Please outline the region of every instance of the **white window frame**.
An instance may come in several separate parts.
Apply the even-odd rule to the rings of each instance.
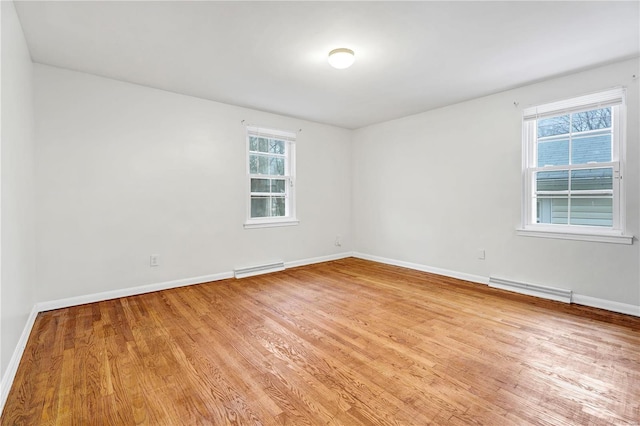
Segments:
[[[623,173],[625,164],[624,157],[625,151],[626,121],[625,88],[617,88],[561,101],[549,103],[528,108],[523,111],[522,160],[522,223],[516,234],[524,236],[628,244],[632,244],[633,236],[625,234],[625,197]],[[541,171],[567,170],[570,176],[572,170],[600,168],[603,167],[613,168],[613,225],[609,227],[580,225],[536,223],[535,173]],[[612,107],[612,162],[607,162],[572,165],[538,167],[537,162],[537,120],[606,107]]]
[[[244,229],[272,227],[289,226],[297,225],[299,222],[296,217],[295,188],[295,157],[296,133],[292,132],[254,126],[246,126],[246,211],[246,219],[244,225]],[[273,175],[252,174],[250,170],[250,136],[276,139],[285,142],[285,153],[283,156],[285,160],[285,169],[284,176],[278,176],[285,179],[285,216],[267,217],[255,218],[251,217],[251,196],[255,195],[251,190],[251,182],[252,178],[273,178]]]

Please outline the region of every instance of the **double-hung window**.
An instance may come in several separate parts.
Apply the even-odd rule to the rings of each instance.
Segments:
[[[625,243],[630,244],[633,238],[624,234],[624,193],[623,188],[624,122],[625,118],[624,89],[620,88],[529,108],[524,111],[523,123],[523,225],[519,233],[525,235]]]
[[[293,225],[297,224],[295,212],[295,146],[296,134],[291,132],[247,126],[247,169],[248,181],[247,218],[244,228]]]

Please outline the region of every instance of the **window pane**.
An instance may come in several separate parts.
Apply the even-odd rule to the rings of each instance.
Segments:
[[[280,140],[275,140],[271,139],[270,141],[269,139],[269,153],[278,154],[284,154],[285,152],[285,142]]]
[[[553,117],[545,119],[538,120],[538,137],[544,137],[569,133],[570,116],[568,114],[561,116]]]
[[[259,174],[263,174],[265,175],[269,174],[269,160],[270,158],[266,156],[259,156],[258,171]]]
[[[602,226],[610,227],[613,226],[613,205],[611,196],[603,196],[599,197],[595,196],[593,197],[573,197],[571,200],[571,213],[570,224],[575,225]]]
[[[573,170],[571,173],[571,190],[613,190],[613,168],[599,168],[597,169],[591,169]]]
[[[567,197],[539,197],[537,200],[537,223],[552,224],[568,224],[568,201]]]
[[[605,108],[587,111],[572,114],[572,132],[580,132],[600,129],[609,128],[611,127],[611,108]]]
[[[252,177],[251,182],[251,192],[258,192],[269,193],[270,191],[270,180],[268,179],[253,179]]]
[[[280,176],[284,176],[284,158],[276,157],[272,157],[268,159],[270,164],[269,169],[269,174],[274,175]]]
[[[285,176],[285,159],[281,157],[273,157],[265,155],[250,155],[249,162],[250,160],[250,174],[257,174],[281,176]]]
[[[536,181],[536,191],[568,191],[568,171],[551,171],[549,172],[537,172],[535,177]]]
[[[257,174],[258,172],[258,159],[259,157],[255,155],[250,155],[249,158],[250,173],[253,174]]]
[[[262,138],[258,138],[258,151],[266,153],[267,151],[268,153],[268,139]]]
[[[286,181],[284,180],[279,179],[275,179],[271,181],[271,192],[276,193],[285,193],[285,187]]]
[[[612,160],[611,145],[612,147],[610,130],[603,133],[593,134],[581,137],[574,137],[572,143],[572,164],[586,164],[590,162],[609,162]]]
[[[269,201],[269,197],[253,196],[251,198],[251,218],[262,217],[270,217]]]
[[[258,142],[256,137],[254,136],[250,136],[249,139],[249,150],[252,151],[258,151]]]
[[[275,216],[285,216],[286,212],[285,209],[285,198],[283,197],[273,197],[272,200],[272,215]]]
[[[540,141],[538,143],[538,167],[541,167],[555,165],[569,165],[569,140],[564,138],[554,139],[550,140]]]

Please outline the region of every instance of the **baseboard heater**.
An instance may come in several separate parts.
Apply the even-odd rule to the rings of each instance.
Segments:
[[[283,261],[261,265],[243,268],[239,268],[234,270],[234,278],[243,278],[263,274],[274,272],[281,271],[285,269],[284,262]]]
[[[492,277],[489,278],[489,286],[491,287],[519,293],[567,303],[572,303],[572,291],[570,290],[536,285],[518,282]]]

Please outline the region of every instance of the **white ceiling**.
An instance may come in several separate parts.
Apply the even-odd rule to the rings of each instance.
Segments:
[[[15,2],[33,61],[212,100],[350,128],[357,128],[516,87],[546,78],[640,55],[640,2],[549,2],[207,2],[165,1]],[[357,62],[347,70],[333,70],[326,61],[327,52],[338,47],[355,49]]]

